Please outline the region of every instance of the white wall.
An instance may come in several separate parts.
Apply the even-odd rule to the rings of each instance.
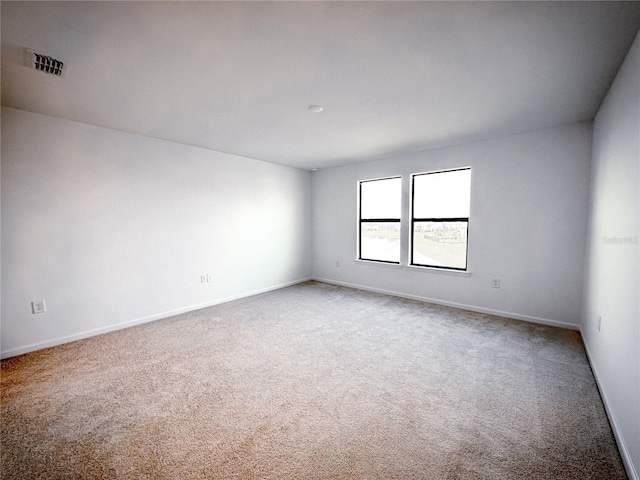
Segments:
[[[296,282],[310,277],[310,172],[11,109],[2,108],[2,356],[8,356],[130,324]],[[29,302],[39,299],[46,299],[47,313],[32,315]],[[213,282],[200,284],[201,273],[212,273]]]
[[[587,214],[591,136],[591,124],[578,124],[569,126],[354,165],[318,171],[312,175],[313,237],[314,241],[313,274],[315,278],[475,309],[480,311],[500,313],[517,318],[579,328]],[[357,180],[402,174],[408,188],[408,174],[471,165],[472,173],[469,261],[470,276],[456,276],[355,262]],[[490,287],[491,278],[501,278],[502,289]],[[403,216],[408,219],[408,202],[405,201]],[[405,239],[409,222],[405,222]]]
[[[582,332],[587,349],[625,460],[630,479],[640,479],[640,270],[639,266],[640,204],[640,38],[638,35],[605,99],[594,121],[593,155],[590,214]],[[597,325],[599,315],[602,319],[600,332]]]

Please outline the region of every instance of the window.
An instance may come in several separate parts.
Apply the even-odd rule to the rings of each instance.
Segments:
[[[358,258],[362,260],[368,260],[400,264],[400,236],[402,181],[400,177],[359,181],[359,228],[358,237],[359,243]]]
[[[468,236],[470,201],[470,167],[453,170],[415,174],[411,175],[412,187],[412,200],[410,261],[411,265],[462,270],[467,270]]]

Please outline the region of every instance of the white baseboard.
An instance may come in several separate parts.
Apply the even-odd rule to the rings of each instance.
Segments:
[[[615,416],[610,406],[610,404],[600,381],[598,372],[591,358],[588,345],[583,334],[583,341],[588,361],[590,365],[601,397],[604,405],[605,411],[609,420],[619,451],[629,480],[640,480],[640,476],[632,462],[629,450],[627,447]]]
[[[324,283],[332,284],[399,297],[445,306],[503,317],[541,324],[559,327],[579,331],[579,325],[569,323],[555,320],[525,315],[470,305],[463,304],[436,299],[383,289],[380,289],[361,285],[314,277],[313,280]]]
[[[0,358],[4,359],[42,349],[51,347],[118,330],[137,325],[181,314],[256,295],[298,284],[311,280],[311,278],[306,278],[244,293],[182,308],[138,318],[119,323],[86,331],[75,334],[25,346],[1,352]]]

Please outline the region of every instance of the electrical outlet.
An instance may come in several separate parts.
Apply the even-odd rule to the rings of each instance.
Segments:
[[[501,288],[501,286],[500,279],[495,278],[491,280],[491,287],[493,288],[497,288],[497,289]]]
[[[201,279],[201,283],[207,283],[207,276],[206,274],[202,274],[200,277]]]
[[[44,300],[39,300],[37,301],[33,301],[31,302],[32,312],[34,314],[42,313],[46,312],[46,305]]]

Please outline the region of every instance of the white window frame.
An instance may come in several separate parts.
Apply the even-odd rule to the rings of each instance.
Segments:
[[[385,177],[361,180],[357,182],[358,201],[357,202],[357,246],[356,261],[365,262],[372,262],[387,266],[400,266],[402,259],[402,228],[403,224],[402,219],[402,206],[403,190],[402,185],[400,195],[401,209],[400,216],[391,218],[384,218],[362,219],[362,184],[370,182],[398,179],[402,182],[402,176],[398,175]],[[398,223],[401,233],[399,259],[398,261],[393,261],[377,259],[362,258],[362,223]]]
[[[471,167],[461,167],[434,171],[415,173],[410,174],[410,204],[409,227],[408,258],[408,268],[428,269],[438,271],[467,273],[469,266],[469,242],[470,220],[471,213],[466,217],[440,217],[418,218],[414,217],[415,178],[424,175],[434,175],[456,171],[467,170],[471,171]],[[426,222],[428,221],[443,223],[465,222],[467,227],[466,230],[467,236],[466,240],[465,263],[464,267],[445,266],[416,263],[413,258],[414,254],[414,242],[415,228],[414,226],[416,222]]]

